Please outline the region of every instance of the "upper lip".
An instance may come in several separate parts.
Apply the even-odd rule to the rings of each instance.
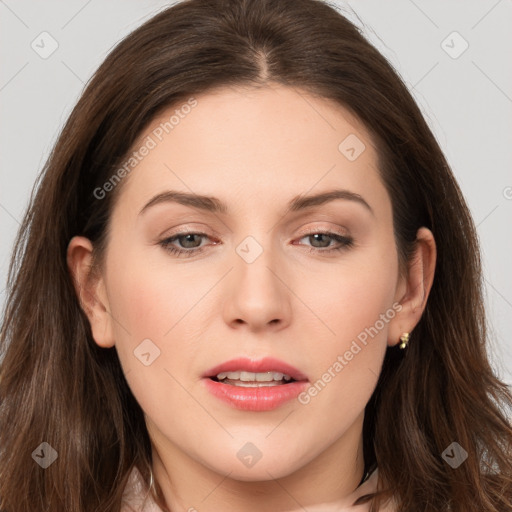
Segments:
[[[203,377],[214,377],[223,372],[229,372],[244,371],[257,373],[272,372],[279,372],[287,375],[297,381],[303,381],[308,380],[306,376],[293,366],[278,359],[270,357],[265,357],[261,359],[255,360],[245,357],[239,357],[220,364],[210,369],[203,374]]]

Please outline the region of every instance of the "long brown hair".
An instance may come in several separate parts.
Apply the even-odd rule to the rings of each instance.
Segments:
[[[481,263],[476,231],[464,198],[435,139],[408,90],[391,66],[347,19],[326,3],[316,0],[187,0],[160,12],[117,45],[91,79],[68,120],[40,176],[16,242],[9,271],[7,303],[1,332],[0,411],[0,509],[6,512],[74,511],[79,512],[119,512],[123,489],[134,466],[149,483],[151,449],[142,411],[127,385],[115,349],[100,349],[95,343],[66,265],[66,248],[73,235],[84,235],[93,242],[98,266],[107,241],[109,216],[123,183],[100,200],[93,193],[112,176],[148,123],[163,110],[219,86],[260,85],[273,81],[335,101],[353,111],[371,133],[378,149],[380,174],[392,200],[395,237],[402,269],[413,251],[417,229],[424,225],[433,232],[438,248],[436,272],[426,309],[412,336],[407,353],[389,347],[377,387],[366,408],[363,436],[366,474],[378,466],[380,495],[367,497],[375,511],[383,499],[394,495],[400,509],[409,512],[503,512],[512,510],[512,429],[505,409],[512,407],[511,391],[493,374],[486,352],[486,322],[483,309]],[[32,460],[31,453],[44,441],[58,452],[58,460],[44,470]],[[464,463],[453,469],[440,455],[455,441],[469,454]]]

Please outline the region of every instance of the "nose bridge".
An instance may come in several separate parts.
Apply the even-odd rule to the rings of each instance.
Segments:
[[[285,320],[289,314],[289,302],[286,296],[286,288],[278,277],[282,265],[277,251],[269,234],[261,230],[260,234],[246,236],[235,248],[236,255],[234,271],[232,275],[233,285],[229,307],[228,306],[230,320],[260,326],[273,322]]]
[[[276,272],[275,267],[279,266],[277,262],[278,258],[270,236],[267,234],[260,234],[257,239],[252,235],[248,235],[237,245],[235,250],[238,256],[235,266],[235,272],[238,288],[244,287],[249,288],[243,291],[255,296],[267,295],[279,293],[278,287],[274,273]]]

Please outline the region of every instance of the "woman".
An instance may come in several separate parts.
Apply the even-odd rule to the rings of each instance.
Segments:
[[[1,341],[3,357],[0,376],[0,508],[8,512],[59,510],[83,512],[131,510],[208,511],[504,511],[512,509],[511,426],[504,410],[512,404],[510,390],[494,376],[488,362],[477,235],[469,211],[441,150],[408,91],[387,62],[338,11],[317,0],[187,0],[160,13],[120,42],[97,71],[72,113],[48,161],[16,242]]]

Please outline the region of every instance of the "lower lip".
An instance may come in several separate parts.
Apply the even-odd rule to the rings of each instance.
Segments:
[[[218,398],[231,406],[241,410],[261,412],[272,410],[297,397],[308,385],[308,381],[297,381],[286,384],[280,384],[273,386],[251,387],[242,387],[234,385],[221,383],[205,377],[204,381],[208,391]]]

